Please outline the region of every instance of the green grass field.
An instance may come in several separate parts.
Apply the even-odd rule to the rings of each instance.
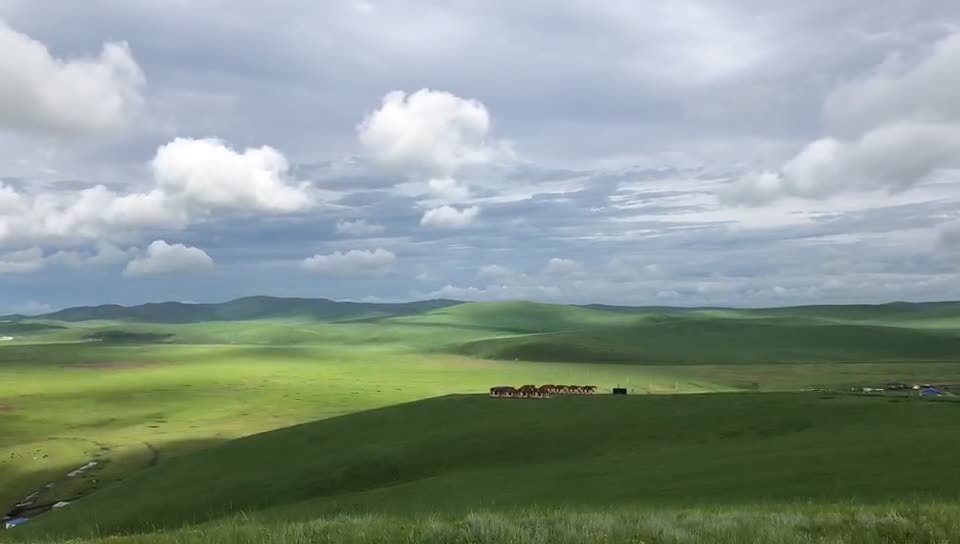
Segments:
[[[960,306],[952,303],[759,310],[586,308],[525,303],[451,305],[448,301],[403,306],[294,302],[259,297],[224,306],[154,305],[126,313],[117,307],[74,310],[41,319],[12,318],[1,322],[0,381],[0,505],[6,508],[49,482],[43,501],[84,497],[61,510],[41,515],[25,527],[0,532],[0,542],[160,531],[142,541],[352,541],[535,542],[531,528],[547,519],[580,519],[599,541],[692,542],[716,529],[716,519],[730,520],[727,542],[761,538],[749,521],[781,519],[783,542],[829,541],[855,525],[866,534],[909,534],[933,543],[958,537],[958,523],[924,523],[935,512],[953,514],[960,471],[952,466],[960,404],[944,400],[894,399],[788,392],[900,381],[960,384]],[[497,384],[591,383],[606,391],[618,385],[649,395],[523,401],[470,396]],[[64,476],[92,459],[100,465],[78,478]],[[575,527],[567,522],[554,540],[575,541]]]

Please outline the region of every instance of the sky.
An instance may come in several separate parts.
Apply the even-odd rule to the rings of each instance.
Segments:
[[[743,0],[404,0],[78,0],[70,2],[0,0],[0,313],[38,313],[75,305],[159,301],[215,302],[255,294],[375,301],[439,298],[645,305],[745,307],[960,299],[960,4],[954,0],[841,0],[806,2]]]

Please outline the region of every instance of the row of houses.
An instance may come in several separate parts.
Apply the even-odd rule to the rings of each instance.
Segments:
[[[524,385],[518,388],[511,386],[499,386],[490,388],[490,397],[495,398],[548,398],[554,395],[586,395],[596,393],[596,386],[588,385],[583,386],[577,385],[555,385],[549,384],[540,386],[530,385]]]

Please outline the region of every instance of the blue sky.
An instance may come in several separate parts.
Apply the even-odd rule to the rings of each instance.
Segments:
[[[386,301],[442,297],[472,300],[528,299],[578,303],[753,306],[960,298],[960,5],[950,0],[845,0],[784,4],[748,0],[651,2],[618,0],[504,1],[369,1],[81,0],[69,2],[0,1],[0,312],[37,312],[73,305],[167,300],[218,301],[254,293]]]

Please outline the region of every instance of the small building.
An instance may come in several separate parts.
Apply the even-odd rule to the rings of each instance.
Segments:
[[[613,394],[616,395],[627,395],[627,388],[618,387],[617,388],[613,388]]]
[[[517,396],[517,389],[511,386],[499,386],[490,388],[490,397],[496,398],[503,397],[513,397]]]
[[[522,386],[518,389],[519,393],[522,398],[546,398],[550,396],[549,392],[531,384],[527,384]]]

